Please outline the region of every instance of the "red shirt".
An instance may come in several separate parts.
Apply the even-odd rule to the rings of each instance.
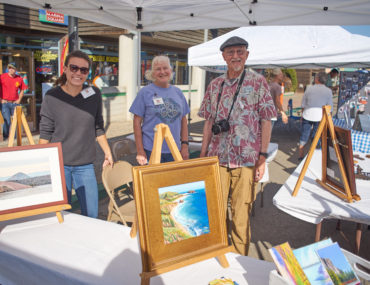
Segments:
[[[1,88],[0,89],[0,98],[11,101],[15,101],[19,98],[18,94],[19,90],[25,90],[29,87],[23,82],[23,78],[18,75],[13,76],[15,77],[11,77],[8,73],[4,73],[0,75],[0,84]]]

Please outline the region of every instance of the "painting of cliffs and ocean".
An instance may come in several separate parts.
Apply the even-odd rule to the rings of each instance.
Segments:
[[[165,244],[168,244],[191,238],[197,237],[210,232],[205,185],[204,181],[183,184],[160,188],[158,189],[160,202],[160,206],[163,230]]]

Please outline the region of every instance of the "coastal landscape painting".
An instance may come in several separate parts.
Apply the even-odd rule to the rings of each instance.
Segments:
[[[0,149],[0,214],[6,214],[15,211],[26,210],[27,207],[37,208],[42,205],[42,207],[54,205],[58,203],[67,203],[64,179],[64,173],[61,162],[61,147],[59,143],[45,145],[34,145],[5,148]]]
[[[158,191],[160,202],[160,207],[163,231],[164,239],[164,243],[168,244],[191,238],[197,237],[209,233],[210,231],[205,184],[204,180],[196,182],[188,183],[159,188]]]

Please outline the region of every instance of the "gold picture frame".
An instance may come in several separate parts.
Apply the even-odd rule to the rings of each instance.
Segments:
[[[228,264],[224,254],[231,251],[228,244],[225,212],[224,208],[219,175],[219,165],[217,156],[164,163],[133,167],[134,192],[136,204],[143,270],[142,277],[142,284],[149,284],[150,277],[216,256],[223,267],[227,268]],[[163,207],[164,203],[163,199],[175,191],[176,187],[185,185],[191,187],[194,183],[204,185],[204,189],[208,218],[209,231],[205,230],[202,234],[184,238],[176,236],[173,240],[166,235],[167,228]],[[183,203],[182,199],[189,199],[197,191],[187,190],[186,194],[178,194],[181,196],[174,205],[170,206],[172,214],[173,207],[179,207],[178,203]],[[168,189],[172,190],[163,194]]]

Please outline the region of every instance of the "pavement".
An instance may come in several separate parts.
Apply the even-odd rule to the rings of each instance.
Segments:
[[[290,120],[289,125],[276,124],[272,132],[272,142],[278,143],[279,149],[275,159],[269,165],[269,171],[270,181],[263,186],[264,192],[264,206],[261,208],[261,185],[258,185],[258,193],[254,208],[254,215],[251,219],[252,236],[249,256],[263,260],[272,261],[268,249],[271,247],[288,241],[292,248],[298,248],[314,242],[316,226],[293,217],[278,209],[272,204],[272,198],[296,168],[298,163],[298,155],[299,127],[296,120]],[[355,251],[355,243],[356,223],[344,221],[341,224],[341,230],[336,229],[337,220],[325,220],[322,227],[321,238],[331,237],[333,241],[339,242],[340,247],[353,252]],[[106,127],[108,140],[110,144],[115,141],[128,135],[133,133],[131,120],[126,122],[114,122]],[[365,259],[370,260],[370,231],[364,225],[363,229],[360,253],[359,255]],[[192,134],[201,134],[204,122],[198,117],[194,111],[189,129]],[[101,183],[101,166],[104,156],[99,146],[97,144],[97,157],[95,164],[98,183]],[[99,219],[106,220],[107,214],[108,197],[104,197],[100,200],[99,207]],[[136,165],[135,154],[127,157],[128,161]],[[22,146],[28,144],[27,138],[23,138]],[[0,147],[6,147],[8,142],[0,142]],[[36,144],[38,141],[38,134],[33,135]],[[370,284],[370,282],[366,282],[362,284]],[[306,151],[308,151],[308,145]]]

